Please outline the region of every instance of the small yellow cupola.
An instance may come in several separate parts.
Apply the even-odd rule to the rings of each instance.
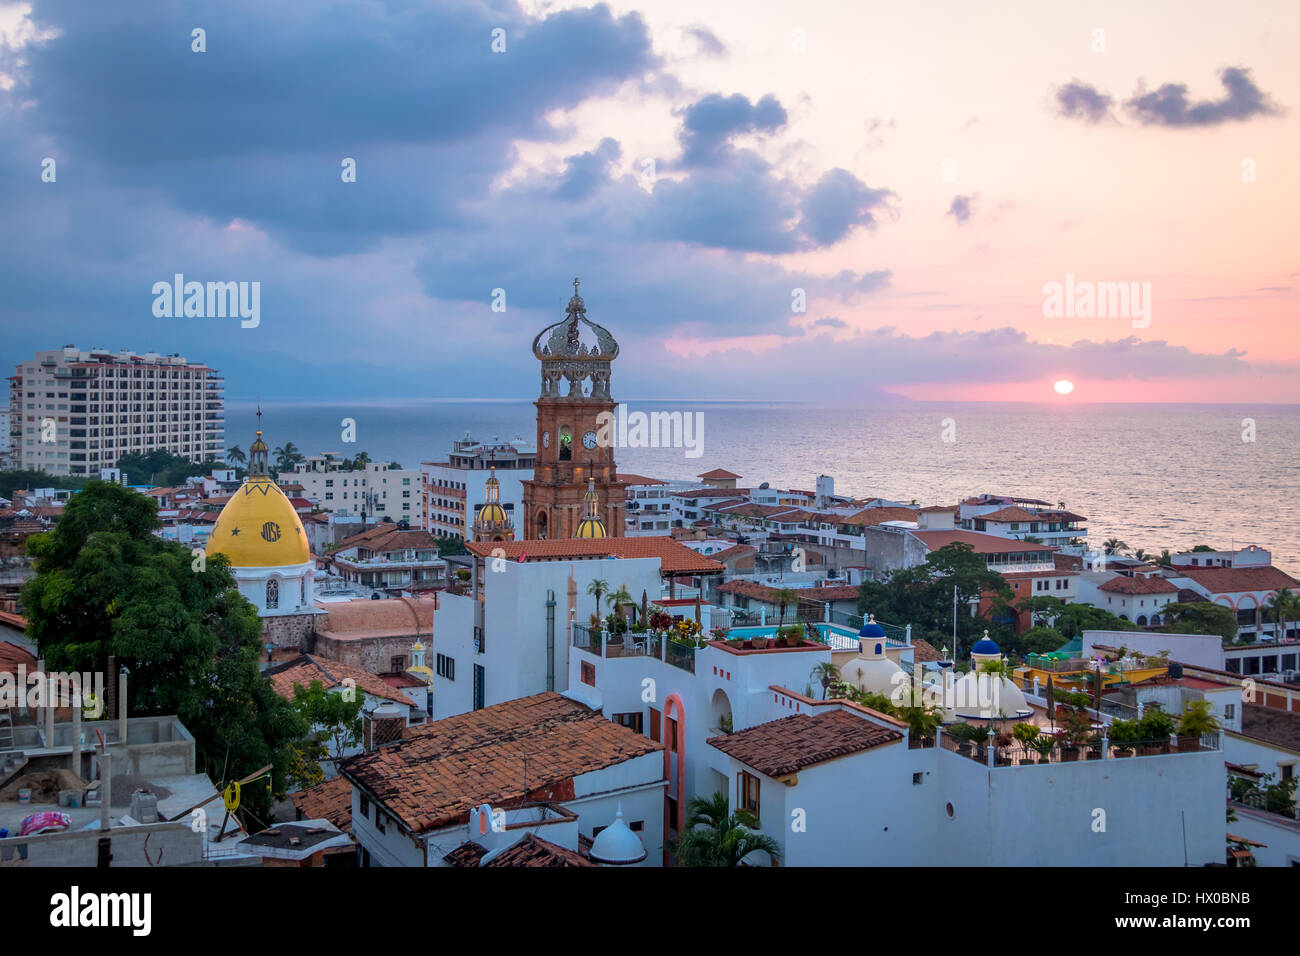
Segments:
[[[250,446],[248,475],[223,508],[206,545],[206,555],[225,554],[234,568],[278,568],[302,565],[310,561],[310,548],[301,520],[286,496],[267,473],[267,447],[260,428],[261,411],[259,407],[256,439]]]
[[[495,474],[495,467],[493,464],[485,487],[486,495],[485,503],[477,510],[473,528],[475,541],[514,540],[513,526],[510,518],[500,503],[500,483]]]
[[[585,513],[579,524],[575,534],[575,538],[601,538],[608,537],[607,529],[598,512],[599,498],[595,490],[595,478],[589,478],[589,485],[585,497]]]

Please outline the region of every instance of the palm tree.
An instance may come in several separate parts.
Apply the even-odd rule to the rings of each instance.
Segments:
[[[1117,538],[1113,537],[1103,542],[1103,549],[1107,555],[1122,554],[1128,550],[1128,544]]]
[[[247,463],[246,455],[242,449],[236,445],[227,450],[226,457],[227,462],[237,465],[242,465]]]
[[[275,460],[277,471],[292,471],[295,465],[305,459],[294,443],[288,442],[274,451]]]
[[[610,592],[605,599],[616,613],[621,607],[633,604],[633,598],[625,584],[621,584],[618,589]]]
[[[1133,556],[1135,559],[1143,562],[1148,562],[1154,559],[1155,556],[1141,548],[1139,548],[1134,551]]]
[[[594,596],[596,606],[595,611],[597,619],[600,614],[601,600],[602,596],[609,591],[609,585],[606,580],[597,578],[592,580],[587,587],[587,593]]]
[[[1286,632],[1286,624],[1292,619],[1292,615],[1300,610],[1300,596],[1293,593],[1287,588],[1280,588],[1269,597],[1266,607],[1272,610],[1276,626],[1275,635],[1278,640],[1284,639]]]
[[[1169,548],[1164,548],[1159,555],[1158,563],[1164,566],[1168,566],[1172,564],[1172,556]]]
[[[765,851],[774,863],[780,863],[780,847],[771,837],[756,831],[759,825],[753,814],[743,810],[731,814],[727,796],[720,792],[707,799],[698,797],[691,799],[685,830],[675,842],[675,849],[680,866],[737,867],[752,853]]]
[[[797,605],[798,597],[796,593],[792,589],[783,587],[778,589],[772,594],[771,599],[778,603],[780,624],[784,624],[784,615],[788,605]]]
[[[812,680],[820,682],[823,688],[823,699],[827,699],[830,683],[840,680],[840,668],[831,662],[823,662],[818,664],[813,668],[810,676]]]

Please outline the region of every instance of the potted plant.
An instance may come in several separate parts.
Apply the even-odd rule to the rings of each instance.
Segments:
[[[1133,745],[1140,737],[1141,731],[1136,720],[1117,719],[1109,726],[1109,739],[1115,747],[1114,755],[1119,758],[1126,758],[1134,755]]]
[[[1062,759],[1066,761],[1078,761],[1081,746],[1086,743],[1092,732],[1090,719],[1085,711],[1074,709],[1068,715],[1063,726],[1064,738],[1062,749]]]
[[[995,765],[1002,766],[1008,766],[1012,764],[1012,755],[1008,749],[1014,741],[1013,735],[1005,731],[1000,731],[995,734],[993,743],[995,748]]]
[[[1200,749],[1200,738],[1204,735],[1217,732],[1221,729],[1221,724],[1213,714],[1211,703],[1205,700],[1188,702],[1176,725],[1177,743],[1179,751],[1195,751]]]
[[[1091,760],[1102,759],[1102,747],[1103,737],[1100,732],[1095,732],[1087,738],[1086,744],[1088,748],[1086,752],[1086,759]]]
[[[751,644],[753,648],[759,650],[767,648],[769,638],[765,635],[756,634],[751,639]]]
[[[1030,755],[1033,743],[1039,737],[1039,729],[1036,725],[1025,722],[1018,722],[1013,726],[1012,733],[1014,737],[1021,745],[1024,751],[1022,762],[1036,762]]]
[[[972,753],[974,743],[984,739],[986,735],[984,728],[965,723],[955,723],[946,728],[945,732],[957,742],[957,752],[964,755],[968,755]]]
[[[920,706],[899,707],[899,716],[908,723],[911,739],[920,742],[912,746],[929,747],[934,746],[934,733],[942,722],[937,711]]]
[[[1051,754],[1057,743],[1056,739],[1052,735],[1040,733],[1030,744],[1037,754],[1040,762],[1044,763],[1049,762]]]
[[[1148,708],[1138,723],[1142,742],[1140,752],[1145,755],[1170,752],[1170,736],[1176,727],[1174,719],[1157,707],[1152,706]]]

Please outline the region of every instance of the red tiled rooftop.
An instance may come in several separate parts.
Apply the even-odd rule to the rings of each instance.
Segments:
[[[668,483],[659,479],[632,473],[618,473],[616,477],[618,482],[630,485],[664,485]]]
[[[484,803],[503,808],[532,799],[573,798],[573,778],[662,750],[661,745],[581,704],[554,692],[543,692],[408,729],[406,738],[397,743],[343,760],[340,771],[374,797],[410,832],[419,833],[467,821],[471,809]]]
[[[559,846],[530,833],[488,862],[485,867],[591,867],[599,865],[573,851]]]
[[[737,479],[741,478],[742,476],[720,468],[718,468],[696,476],[704,480],[714,480]]]
[[[1015,540],[977,532],[958,530],[945,530],[923,531],[919,530],[910,532],[924,543],[928,550],[933,551],[950,544],[959,543],[969,545],[977,554],[1032,552],[1051,552],[1056,551],[1052,546]]]
[[[326,691],[342,685],[345,680],[351,679],[356,687],[370,695],[414,707],[414,702],[402,692],[391,686],[378,676],[361,668],[304,654],[292,660],[268,669],[266,674],[276,692],[285,699],[293,700],[296,686],[308,688],[313,681],[320,681]]]
[[[708,744],[770,777],[779,777],[795,773],[806,767],[899,741],[904,736],[898,731],[882,727],[847,712],[837,710],[812,716],[799,714],[754,726],[731,734],[708,739]]]
[[[310,788],[293,793],[290,798],[304,819],[327,819],[344,832],[350,832],[352,820],[351,813],[353,788],[351,782],[342,777],[334,777]]]
[[[694,551],[670,537],[660,536],[638,536],[583,539],[518,540],[501,542],[466,542],[467,549],[479,557],[492,557],[495,549],[503,549],[505,560],[518,560],[522,554],[526,561],[539,560],[588,559],[614,557],[626,559],[643,558],[660,558],[661,573],[672,574],[695,573],[718,573],[724,570],[723,565]]]
[[[1300,582],[1280,569],[1270,566],[1242,568],[1202,568],[1181,566],[1176,569],[1179,576],[1190,578],[1211,592],[1217,594],[1257,591],[1271,591],[1283,588],[1300,588]]]
[[[1171,582],[1159,576],[1147,577],[1131,577],[1123,575],[1119,575],[1099,585],[1099,590],[1117,594],[1130,595],[1155,594],[1177,594],[1178,588]]]

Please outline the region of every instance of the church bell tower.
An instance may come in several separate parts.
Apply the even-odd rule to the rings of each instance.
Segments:
[[[541,365],[541,392],[537,402],[537,457],[532,480],[523,482],[524,539],[576,538],[585,517],[598,517],[611,537],[625,534],[625,491],[618,481],[613,444],[607,438],[614,430],[601,424],[613,417],[617,404],[610,395],[611,364],[620,348],[610,332],[587,318],[583,299],[578,295],[579,282],[576,278],[564,319],[538,333],[532,348]]]

